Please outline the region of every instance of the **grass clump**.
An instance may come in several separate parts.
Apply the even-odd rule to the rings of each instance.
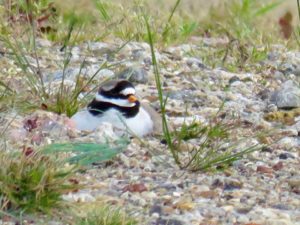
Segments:
[[[118,208],[113,207],[109,206],[103,206],[101,207],[97,207],[91,211],[87,213],[87,215],[83,217],[78,218],[78,220],[75,225],[134,225],[138,224],[136,220],[132,218]]]
[[[235,161],[242,158],[244,155],[260,149],[259,145],[250,145],[249,147],[245,147],[240,150],[238,146],[244,141],[246,141],[246,138],[234,141],[230,138],[230,131],[234,129],[236,125],[232,125],[232,122],[218,121],[216,116],[206,124],[201,124],[195,121],[189,124],[182,124],[181,128],[175,131],[171,134],[173,140],[172,147],[176,153],[180,163],[180,168],[187,169],[194,171],[213,169],[223,169],[228,167]],[[184,153],[182,149],[186,149]],[[189,143],[194,143],[190,145]]]
[[[61,195],[68,192],[76,190],[79,186],[69,181],[74,175],[75,167],[67,167],[58,160],[54,160],[53,158],[36,153],[31,152],[31,150],[27,149],[24,154],[15,154],[4,152],[0,152],[0,162],[1,166],[0,171],[0,186],[1,208],[2,211],[11,211],[34,212],[42,212],[47,213],[54,209],[62,207],[64,204]]]
[[[212,35],[216,34],[217,35],[224,34],[234,39],[246,41],[252,43],[261,43],[266,40],[273,40],[270,31],[274,31],[274,27],[270,26],[266,27],[267,26],[263,22],[266,15],[280,5],[284,1],[268,1],[266,4],[266,1],[252,0],[234,0],[232,1],[225,1],[221,4],[219,3],[216,7],[212,7],[210,12],[204,23],[202,28],[203,32],[207,32]]]
[[[60,80],[46,82],[46,77],[43,70],[40,67],[39,56],[36,48],[31,49],[24,41],[10,38],[4,35],[0,35],[0,41],[2,41],[6,47],[14,61],[16,66],[21,69],[23,78],[25,85],[22,87],[15,90],[9,87],[3,82],[0,83],[0,87],[3,91],[0,97],[0,100],[5,100],[5,96],[16,97],[12,104],[23,111],[40,108],[60,114],[65,114],[70,117],[77,112],[79,108],[85,106],[91,93],[93,90],[89,89],[91,84],[95,83],[97,74],[103,69],[108,67],[106,60],[102,63],[97,71],[90,75],[83,74],[86,68],[86,63],[84,60],[81,64],[77,75],[74,82],[67,79],[67,72],[72,56],[71,52],[73,47],[69,42],[71,37],[68,36],[64,44],[64,56],[62,68],[62,76]],[[33,62],[29,62],[28,57],[31,55],[35,56],[33,58],[35,66],[32,66]],[[86,93],[79,98],[79,96],[82,92]],[[36,44],[35,38],[33,39],[34,47]],[[36,36],[37,34],[33,32],[32,37]]]

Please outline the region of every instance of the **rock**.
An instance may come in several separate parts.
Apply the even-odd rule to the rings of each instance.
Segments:
[[[188,101],[194,101],[196,96],[194,96],[194,92],[190,90],[182,90],[178,91],[178,90],[176,91],[170,91],[166,93],[166,97],[167,96],[171,99],[177,100]]]
[[[183,223],[181,221],[173,219],[164,219],[160,218],[156,221],[155,225],[183,225]]]
[[[229,79],[228,83],[231,84],[237,81],[240,81],[240,78],[237,76],[233,76]]]
[[[276,163],[276,164],[272,166],[273,170],[277,171],[282,169],[284,166],[282,162],[280,162]]]
[[[184,58],[184,60],[188,66],[192,67],[201,68],[206,68],[206,67],[200,59],[194,57],[190,57],[188,58]]]
[[[274,151],[273,148],[266,146],[264,146],[261,151],[264,152],[272,153]]]
[[[183,210],[189,211],[195,208],[196,205],[192,201],[184,199],[182,199],[178,201],[174,206],[175,207],[178,209]]]
[[[279,155],[279,159],[283,159],[284,160],[290,158],[294,158],[294,156],[288,153],[282,153]]]
[[[277,91],[273,92],[270,98],[270,102],[276,104],[279,109],[294,108],[300,107],[300,90],[299,85],[294,83],[292,80],[289,80],[284,83],[281,86]]]
[[[223,187],[224,191],[231,191],[237,189],[241,189],[243,187],[243,183],[239,182],[241,181],[231,179],[227,179],[226,181],[225,179],[224,189]]]
[[[138,61],[143,61],[144,59],[145,54],[144,53],[145,50],[143,49],[136,49],[132,50],[132,55],[131,55],[133,60]]]
[[[151,215],[155,213],[161,215],[162,213],[162,207],[159,205],[153,205],[150,210],[149,213]]]
[[[148,191],[147,187],[142,183],[136,183],[134,184],[130,184],[124,187],[123,190],[125,192],[137,192],[142,193],[140,192]]]
[[[300,139],[297,137],[285,137],[281,139],[278,143],[278,144],[284,148],[290,149],[294,148],[298,148],[300,145]]]
[[[123,79],[127,79],[132,82],[140,83],[144,84],[148,82],[148,73],[144,68],[140,67],[129,67],[122,71],[117,75],[118,78]]]
[[[287,181],[289,185],[293,188],[299,188],[300,186],[300,176],[296,176],[291,178]]]
[[[100,56],[104,54],[109,54],[113,52],[114,50],[109,44],[102,42],[89,42],[87,45],[88,49],[94,53],[95,55]]]
[[[269,99],[270,95],[270,90],[266,88],[264,89],[259,92],[258,92],[257,96],[261,98],[259,99],[265,100]]]
[[[218,193],[215,191],[203,191],[199,193],[200,196],[204,198],[208,198],[212,199],[218,196]]]
[[[75,193],[69,193],[62,196],[63,200],[69,201],[72,202],[94,202],[96,200],[89,192],[82,190],[84,191],[80,191]]]
[[[269,174],[273,173],[273,172],[272,168],[271,168],[264,166],[257,166],[257,172]]]
[[[293,64],[289,63],[285,63],[280,66],[280,71],[286,75],[292,74],[294,72],[295,68],[295,66]]]
[[[289,210],[292,208],[289,206],[284,204],[278,203],[280,204],[276,204],[272,205],[272,208],[282,210]]]

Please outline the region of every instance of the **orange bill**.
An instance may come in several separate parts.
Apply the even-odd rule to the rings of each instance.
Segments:
[[[138,100],[136,96],[132,95],[131,94],[128,98],[128,101],[132,103],[136,102]]]

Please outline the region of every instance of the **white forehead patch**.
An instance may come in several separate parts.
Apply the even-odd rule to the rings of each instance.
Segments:
[[[130,88],[126,88],[120,92],[122,94],[126,96],[127,95],[135,95],[136,92],[134,88],[128,87]]]

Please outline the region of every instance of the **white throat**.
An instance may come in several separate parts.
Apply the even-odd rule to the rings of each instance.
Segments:
[[[96,100],[99,101],[111,103],[122,107],[134,107],[136,103],[132,103],[130,102],[126,99],[120,99],[108,98],[102,95],[97,93],[96,96]]]

